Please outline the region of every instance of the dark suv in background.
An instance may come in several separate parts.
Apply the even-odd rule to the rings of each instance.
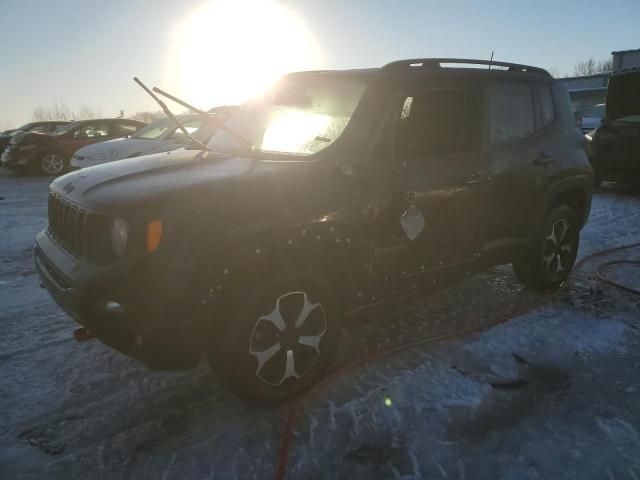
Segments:
[[[60,127],[50,134],[30,132],[16,132],[11,138],[10,143],[0,158],[2,165],[16,171],[26,172],[43,175],[59,175],[68,170],[70,158],[77,149],[90,144],[116,138],[126,137],[134,133],[147,124],[135,120],[119,119],[94,119],[74,122]]]
[[[580,231],[590,213],[593,178],[585,152],[585,138],[576,127],[566,87],[542,69],[509,63],[448,59],[401,60],[376,69],[293,73],[284,77],[266,96],[242,105],[199,153],[177,151],[98,166],[58,178],[50,186],[48,227],[36,236],[35,261],[43,284],[63,309],[102,341],[154,368],[191,368],[205,355],[223,383],[243,398],[264,403],[280,402],[306,389],[319,379],[335,351],[343,319],[399,299],[420,287],[499,264],[513,263],[515,273],[524,284],[537,289],[555,288],[567,279],[577,254]]]
[[[611,76],[607,91],[605,117],[600,127],[590,136],[589,157],[593,167],[596,185],[606,180],[636,185],[640,185],[640,68],[636,68],[615,72]]]

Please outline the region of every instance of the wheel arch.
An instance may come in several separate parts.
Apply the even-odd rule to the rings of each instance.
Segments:
[[[230,232],[207,247],[200,253],[198,283],[202,299],[209,304],[214,317],[242,301],[242,292],[252,288],[261,280],[283,271],[300,270],[313,270],[324,276],[333,286],[343,307],[346,307],[355,287],[351,265],[360,259],[361,252],[357,247],[359,243],[350,226],[343,222],[314,222],[279,228],[274,227],[264,230],[246,230]]]
[[[580,223],[581,229],[587,222],[590,210],[590,198],[585,188],[581,187],[573,187],[556,193],[551,199],[546,214],[554,208],[561,205],[567,205],[573,209]]]
[[[544,212],[544,217],[554,208],[560,205],[568,205],[574,210],[580,223],[581,229],[586,223],[590,214],[593,184],[590,177],[582,175],[578,175],[566,178],[556,184],[549,192],[547,207]]]

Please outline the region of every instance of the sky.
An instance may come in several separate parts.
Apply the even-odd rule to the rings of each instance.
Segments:
[[[451,0],[111,0],[0,0],[0,130],[31,121],[36,106],[50,106],[54,98],[62,99],[73,111],[86,104],[104,117],[159,109],[153,101],[131,80],[134,75],[203,108],[239,102],[260,91],[285,71],[310,69],[373,67],[401,58],[426,57],[489,58],[493,50],[495,59],[545,67],[557,76],[572,74],[575,63],[590,58],[606,60],[612,51],[640,48],[640,0],[581,1]]]

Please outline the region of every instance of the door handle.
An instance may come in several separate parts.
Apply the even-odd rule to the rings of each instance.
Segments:
[[[486,184],[491,182],[491,177],[487,175],[482,175],[476,172],[470,172],[467,177],[464,183],[468,185]]]
[[[537,156],[531,163],[535,166],[541,166],[545,167],[550,164],[554,162],[555,160],[552,156],[547,154],[543,152],[539,152]]]

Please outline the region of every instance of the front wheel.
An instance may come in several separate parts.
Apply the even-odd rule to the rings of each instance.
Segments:
[[[532,244],[527,253],[513,262],[513,269],[518,279],[527,286],[539,290],[551,289],[556,288],[566,280],[570,273],[576,259],[579,241],[579,226],[576,214],[570,206],[562,205],[551,209],[547,214],[537,238],[533,239]]]
[[[47,176],[57,176],[63,174],[67,167],[67,159],[59,153],[53,152],[49,152],[42,155],[37,161],[35,167],[36,173]]]
[[[213,339],[207,350],[210,365],[224,385],[240,397],[252,403],[275,404],[282,402],[306,390],[319,380],[331,360],[336,349],[340,333],[342,312],[338,298],[329,282],[319,274],[307,271],[276,275],[260,284],[242,300],[235,312],[231,310],[228,318],[217,318],[218,322],[228,322],[221,338]]]

